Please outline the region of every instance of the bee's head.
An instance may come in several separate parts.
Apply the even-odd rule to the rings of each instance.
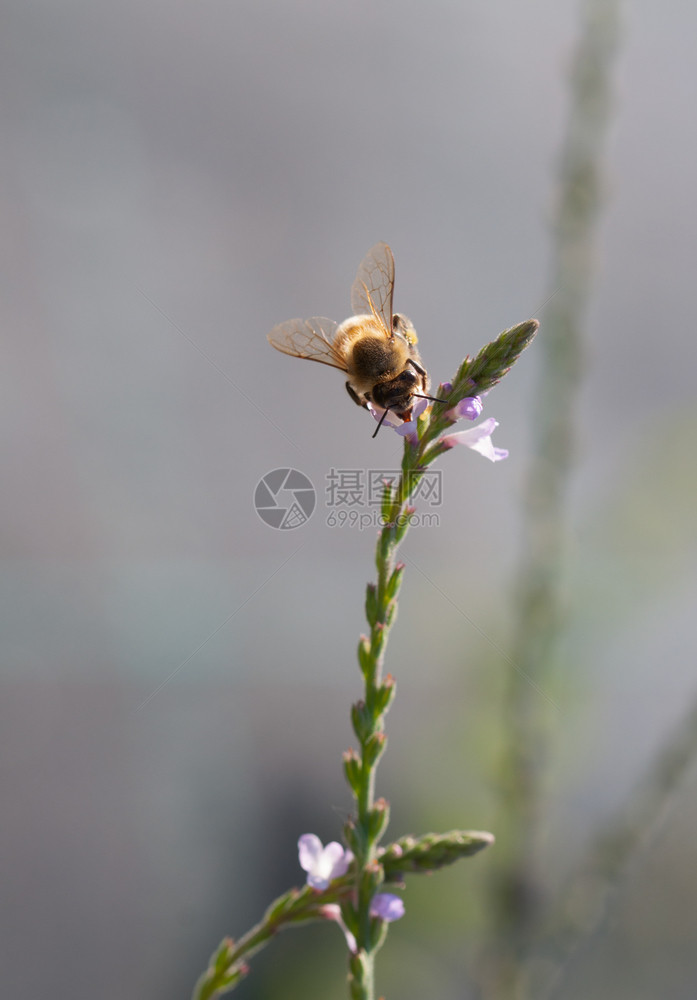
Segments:
[[[377,384],[372,391],[372,397],[375,403],[382,408],[393,410],[398,413],[409,409],[413,392],[419,380],[419,376],[412,368],[407,367],[400,374],[385,382]]]

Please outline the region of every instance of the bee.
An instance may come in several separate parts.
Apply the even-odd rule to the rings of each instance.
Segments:
[[[268,335],[269,344],[283,353],[335,367],[347,374],[346,390],[355,403],[365,408],[370,404],[384,410],[373,436],[377,434],[388,412],[392,411],[404,421],[410,421],[414,397],[428,397],[429,379],[418,352],[416,331],[407,316],[392,312],[395,269],[392,251],[387,244],[379,242],[369,251],[360,264],[351,292],[351,306],[355,314],[338,325],[334,321],[320,317],[290,320],[276,326]]]

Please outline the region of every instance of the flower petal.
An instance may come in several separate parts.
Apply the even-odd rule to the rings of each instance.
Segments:
[[[353,857],[350,852],[344,850],[343,846],[337,842],[331,842],[325,848],[323,854],[323,868],[325,864],[328,869],[328,877],[330,881],[346,873],[350,861]]]
[[[499,423],[492,417],[485,420],[480,424],[474,427],[447,435],[442,438],[442,443],[450,448],[456,444],[461,444],[475,451],[494,462],[507,458],[509,454],[507,450],[494,447],[490,436]]]
[[[299,861],[301,868],[306,871],[310,872],[321,856],[323,849],[322,843],[319,838],[315,834],[309,833],[301,836],[298,841]]]
[[[401,427],[404,422],[392,411],[388,411],[384,419],[383,424],[386,424],[394,428]],[[382,408],[368,401],[367,408],[377,422],[381,421],[385,412]]]

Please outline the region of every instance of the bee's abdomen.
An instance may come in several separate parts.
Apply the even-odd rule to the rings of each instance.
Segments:
[[[346,369],[350,383],[359,396],[364,397],[371,393],[376,384],[389,380],[402,370],[410,353],[410,347],[402,336],[390,337],[373,316],[362,315],[349,318],[337,329],[334,343],[346,361]]]
[[[394,370],[395,362],[394,351],[390,349],[388,342],[383,338],[365,336],[353,345],[351,353],[351,367],[360,372],[370,372],[375,381],[383,377],[389,376]]]

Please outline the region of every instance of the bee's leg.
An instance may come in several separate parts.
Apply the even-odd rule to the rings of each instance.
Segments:
[[[346,385],[347,392],[355,403],[360,406],[366,407],[366,403],[365,399],[361,399],[347,380]]]

